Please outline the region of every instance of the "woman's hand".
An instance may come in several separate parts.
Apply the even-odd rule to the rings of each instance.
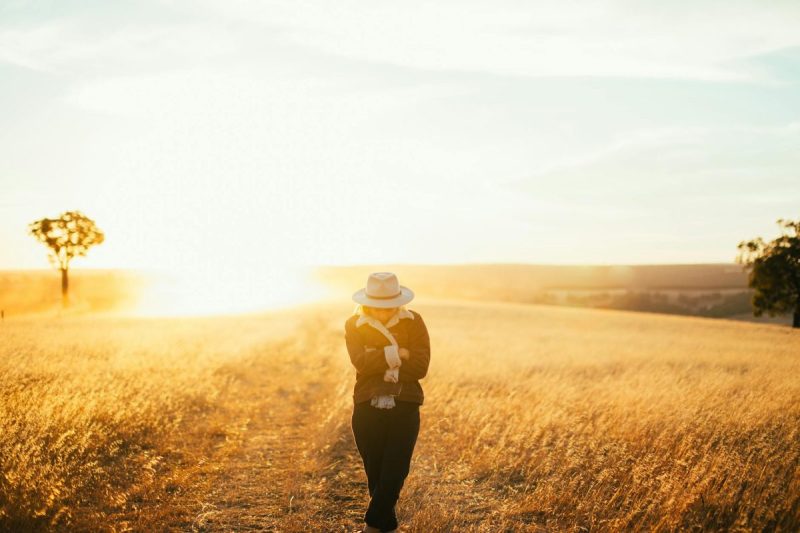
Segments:
[[[406,348],[398,348],[398,354],[401,360],[408,360],[410,357],[410,351]],[[377,348],[374,346],[365,346],[365,352],[372,352],[377,351]]]

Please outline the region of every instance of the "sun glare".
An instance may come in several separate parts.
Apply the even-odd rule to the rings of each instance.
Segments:
[[[141,296],[134,312],[141,316],[187,316],[233,314],[288,307],[326,298],[330,291],[312,277],[310,269],[303,267],[272,267],[256,271],[224,271],[214,272],[204,269],[187,270],[179,272],[156,271],[148,273],[148,283]]]

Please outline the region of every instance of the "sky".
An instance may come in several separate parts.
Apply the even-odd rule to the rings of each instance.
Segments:
[[[0,17],[0,269],[48,268],[45,248],[25,232],[29,222],[77,208],[95,220],[107,241],[72,263],[79,268],[222,269],[253,272],[271,265],[426,263],[647,264],[733,262],[740,240],[778,235],[777,219],[800,216],[800,2],[680,1],[661,2],[569,1],[274,1],[145,0],[133,2],[1,0]]]

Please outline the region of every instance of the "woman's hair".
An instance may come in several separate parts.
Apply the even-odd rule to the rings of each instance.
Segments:
[[[353,314],[359,315],[364,314],[369,314],[368,312],[369,306],[362,304],[358,303],[355,307],[353,311]],[[405,305],[400,305],[402,306],[398,306],[400,311],[405,309]]]

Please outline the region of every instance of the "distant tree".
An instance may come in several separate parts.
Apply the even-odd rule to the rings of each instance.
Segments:
[[[756,289],[752,299],[754,316],[760,316],[766,311],[770,315],[793,313],[793,327],[800,328],[800,222],[779,219],[777,223],[782,229],[782,235],[767,243],[760,237],[739,243],[738,247],[740,251],[737,257],[737,262],[745,265],[746,270],[749,270],[749,287]]]
[[[59,218],[51,219],[45,218],[34,222],[29,225],[29,233],[47,246],[50,252],[48,256],[51,263],[61,271],[62,281],[62,303],[63,307],[68,307],[68,273],[70,262],[75,256],[85,256],[89,248],[104,242],[104,233],[98,228],[93,220],[87,217],[79,211],[68,211],[61,214]]]

